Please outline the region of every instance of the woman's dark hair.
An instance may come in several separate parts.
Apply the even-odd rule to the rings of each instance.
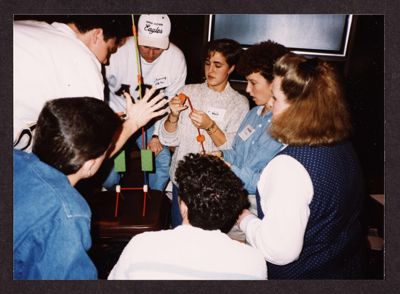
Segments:
[[[119,117],[102,101],[98,99],[86,97],[75,97],[73,98],[63,98],[51,100],[46,103],[39,116],[35,130],[32,151],[42,161],[68,175],[77,172],[87,160],[94,159],[102,155],[110,146],[122,123]]]
[[[274,116],[270,131],[272,136],[284,143],[292,145],[308,145],[312,146],[329,144],[341,141],[350,136],[351,130],[350,116],[345,101],[341,82],[335,69],[329,64],[317,58],[308,59],[303,56],[289,53],[279,59],[274,66],[274,75],[281,78],[281,89],[284,94],[290,106],[283,112],[276,117]]]
[[[238,73],[245,77],[253,73],[260,73],[268,82],[272,82],[273,78],[273,66],[277,59],[289,52],[287,48],[282,45],[272,41],[268,39],[268,41],[259,43],[252,46],[243,52],[236,67]]]
[[[188,206],[188,218],[191,225],[208,230],[214,230],[218,229],[223,232],[227,232],[232,228],[243,209],[249,207],[247,193],[241,181],[222,160],[217,157],[208,155],[203,155],[190,153],[183,158],[178,164],[176,175],[176,181],[179,187],[179,195],[181,199]]]
[[[240,44],[234,40],[230,39],[218,39],[210,42],[207,48],[207,51],[205,55],[205,59],[203,60],[206,60],[211,57],[211,56],[214,52],[218,52],[220,53],[225,57],[226,61],[230,67],[234,65],[238,62],[242,49]]]

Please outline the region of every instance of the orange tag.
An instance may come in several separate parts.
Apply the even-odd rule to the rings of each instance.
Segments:
[[[185,102],[187,98],[187,96],[183,93],[179,93],[179,95],[178,96],[182,104],[182,106]]]
[[[201,143],[205,141],[205,139],[204,135],[199,135],[196,137],[197,141]]]

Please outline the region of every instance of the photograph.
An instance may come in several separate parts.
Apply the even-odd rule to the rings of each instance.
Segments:
[[[13,131],[12,172],[12,280],[145,280],[170,281],[183,280],[218,281],[295,280],[385,280],[385,103],[385,15],[379,14],[14,14],[12,22]]]

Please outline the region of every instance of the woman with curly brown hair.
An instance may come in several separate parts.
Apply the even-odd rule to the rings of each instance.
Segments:
[[[348,139],[351,131],[350,121],[339,80],[333,68],[325,62],[318,59],[310,59],[290,53],[278,60],[274,67],[274,79],[272,87],[273,99],[271,135],[287,146],[273,158],[262,172],[258,185],[259,219],[245,209],[239,219],[240,228],[245,232],[247,241],[253,246],[261,250],[268,263],[269,279],[344,279],[361,277],[362,235],[360,216],[362,207],[363,187],[361,172],[356,156]]]

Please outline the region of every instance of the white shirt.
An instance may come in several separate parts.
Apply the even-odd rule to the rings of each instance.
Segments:
[[[158,89],[164,88],[164,94],[169,98],[175,96],[185,84],[187,70],[185,58],[181,50],[170,42],[169,48],[163,51],[157,59],[150,63],[140,57],[142,75],[144,84],[149,85],[154,85]],[[130,95],[135,99],[140,96],[136,90],[138,83],[138,72],[136,51],[134,37],[129,37],[123,46],[120,47],[117,52],[110,57],[110,62],[106,69],[106,76],[110,92],[110,107],[116,112],[125,112],[126,105],[125,98],[114,93],[120,89],[122,84],[129,85]],[[158,124],[156,124],[155,133],[158,133]]]
[[[261,220],[253,215],[248,216],[241,221],[240,228],[245,232],[247,242],[261,251],[267,261],[277,265],[284,265],[294,261],[298,258],[302,249],[305,231],[310,213],[309,206],[312,200],[314,192],[312,182],[310,177],[304,166],[291,156],[285,155],[278,155],[264,168],[257,186],[260,196],[260,203],[265,217]]]
[[[134,236],[125,248],[110,274],[108,279],[128,280],[133,279],[146,280],[150,279],[171,280],[197,279],[206,280],[244,280],[267,279],[267,273],[266,264],[262,255],[258,250],[240,242],[233,240],[219,230],[210,231],[187,225],[181,225],[172,230],[168,230],[153,232],[147,232]]]
[[[14,104],[14,141],[18,136],[22,129],[36,122],[39,114],[46,101],[56,98],[89,96],[100,99],[104,99],[104,85],[101,73],[101,64],[87,46],[77,38],[75,33],[68,25],[60,23],[49,24],[37,21],[15,21],[13,27],[13,56],[14,62],[13,66],[14,84],[13,88],[14,92],[13,100]]]
[[[205,130],[200,130],[201,134],[205,136],[204,146],[207,153],[214,151],[228,149],[232,146],[232,142],[241,123],[249,109],[248,99],[236,91],[228,83],[224,91],[220,92],[215,91],[209,88],[205,82],[201,84],[196,84],[186,85],[182,90],[190,99],[194,109],[205,111],[224,133],[227,140],[225,143],[218,147],[214,144],[212,140]],[[200,144],[196,139],[198,132],[189,117],[190,107],[180,113],[177,129],[175,132],[171,133],[165,130],[164,123],[167,118],[162,119],[159,133],[161,144],[168,146],[177,146],[171,161],[170,178],[174,183],[175,172],[177,164],[187,153],[200,153],[202,149]]]

